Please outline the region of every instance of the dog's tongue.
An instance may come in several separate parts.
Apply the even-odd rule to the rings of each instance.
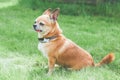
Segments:
[[[42,30],[35,30],[38,32],[42,32]]]

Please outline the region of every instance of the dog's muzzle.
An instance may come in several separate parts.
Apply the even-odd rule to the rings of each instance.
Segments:
[[[34,30],[38,32],[42,32],[42,30],[38,29],[37,25],[34,24],[33,26]]]

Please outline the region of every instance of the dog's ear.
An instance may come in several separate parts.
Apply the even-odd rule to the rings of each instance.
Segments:
[[[54,20],[54,21],[57,20],[60,10],[60,8],[57,8],[53,11],[52,12],[50,16],[50,18]]]
[[[51,8],[49,8],[43,12],[43,15],[50,15],[51,13]]]

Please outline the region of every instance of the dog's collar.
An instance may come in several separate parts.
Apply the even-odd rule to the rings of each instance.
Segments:
[[[51,36],[53,37],[49,37],[43,38],[45,37],[41,38],[38,38],[38,39],[41,43],[45,43],[49,42],[57,37],[58,36]]]

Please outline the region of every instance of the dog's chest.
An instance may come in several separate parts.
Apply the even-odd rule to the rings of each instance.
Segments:
[[[47,46],[43,43],[39,43],[38,45],[38,49],[41,51],[44,56],[48,58],[48,54],[47,50],[45,46]]]

